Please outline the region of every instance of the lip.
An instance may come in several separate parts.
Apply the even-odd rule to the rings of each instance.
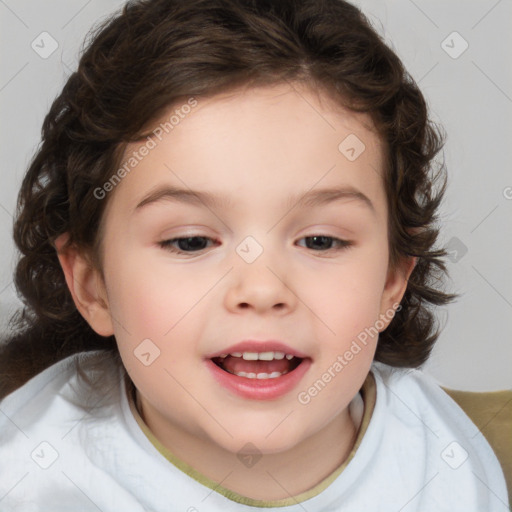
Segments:
[[[236,352],[255,352],[259,353],[264,352],[282,352],[286,354],[290,354],[298,358],[307,359],[309,356],[289,346],[282,342],[274,340],[261,341],[245,340],[207,356],[206,359],[211,359],[215,357],[218,357],[222,354],[230,354]]]
[[[309,369],[312,363],[311,358],[304,358],[298,366],[292,371],[274,379],[252,379],[235,375],[225,371],[218,366],[210,359],[205,360],[206,365],[216,381],[229,391],[245,399],[260,400],[275,400],[292,391],[297,386]],[[260,347],[257,351],[264,351]]]

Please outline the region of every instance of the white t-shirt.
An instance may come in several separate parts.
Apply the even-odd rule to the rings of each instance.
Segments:
[[[433,378],[418,370],[396,369],[374,361],[364,389],[351,401],[350,410],[358,425],[364,424],[350,458],[329,477],[314,488],[294,498],[265,502],[242,497],[216,484],[179,461],[159,445],[142,421],[127,390],[125,372],[102,355],[95,375],[82,364],[98,359],[99,352],[72,356],[50,367],[0,402],[0,511],[5,512],[144,512],[246,512],[275,507],[284,512],[329,512],[397,511],[504,512],[509,510],[505,479],[499,462],[483,435],[459,407],[439,386]],[[90,393],[76,375],[77,361],[96,381],[105,374],[103,399]],[[366,406],[373,386],[374,410]],[[96,405],[94,412],[85,412],[83,405]]]

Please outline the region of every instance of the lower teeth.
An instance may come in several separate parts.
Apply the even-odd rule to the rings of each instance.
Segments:
[[[251,379],[272,379],[277,378],[289,372],[286,372],[288,371],[284,372],[273,372],[269,374],[267,373],[261,373],[255,374],[257,373],[235,372],[228,372],[241,377],[243,377]]]

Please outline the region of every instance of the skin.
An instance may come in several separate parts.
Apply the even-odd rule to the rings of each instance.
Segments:
[[[347,409],[368,375],[378,339],[371,337],[359,353],[307,405],[299,402],[297,394],[308,389],[348,349],[359,334],[400,303],[415,259],[404,260],[395,271],[388,266],[387,206],[382,177],[383,146],[367,115],[352,113],[335,104],[328,96],[299,85],[283,84],[197,99],[199,104],[110,192],[103,222],[102,261],[104,278],[79,251],[62,249],[62,239],[56,244],[71,293],[82,315],[100,335],[115,335],[124,365],[137,388],[143,418],[156,437],[179,458],[223,486],[252,499],[283,499],[311,489],[343,463],[353,446],[357,430]],[[218,384],[204,365],[206,356],[245,339],[280,340],[312,357],[312,366],[295,390],[275,400],[261,401],[239,398]],[[133,210],[152,189],[163,184],[227,195],[233,204],[208,208],[164,199]],[[367,195],[375,210],[352,197],[315,207],[286,206],[288,195],[336,186],[350,186]],[[157,244],[166,239],[189,236],[211,237],[202,250],[181,256]],[[351,162],[337,148],[349,134],[354,134],[367,146],[361,155]],[[264,252],[249,265],[235,250],[247,235],[257,240]],[[160,349],[160,356],[145,367],[133,352],[147,337]],[[264,456],[250,469],[240,462],[236,454],[250,441]],[[328,236],[350,241],[353,245],[338,249],[335,243],[306,245],[305,237]],[[143,145],[138,143],[127,146],[126,156]]]

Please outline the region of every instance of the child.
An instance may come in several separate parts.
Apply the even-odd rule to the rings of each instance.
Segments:
[[[43,123],[43,142],[23,181],[14,233],[21,257],[16,270],[16,285],[26,304],[17,321],[18,331],[2,347],[0,505],[1,511],[216,511],[283,507],[295,511],[424,510],[504,511],[507,503],[505,481],[497,458],[474,424],[434,381],[419,370],[439,336],[429,304],[442,305],[456,297],[433,287],[445,273],[444,250],[433,248],[439,233],[434,223],[447,181],[436,187],[444,168],[433,174],[433,159],[442,147],[442,136],[428,117],[425,100],[395,54],[381,40],[358,9],[341,0],[137,0],[99,28]]]

